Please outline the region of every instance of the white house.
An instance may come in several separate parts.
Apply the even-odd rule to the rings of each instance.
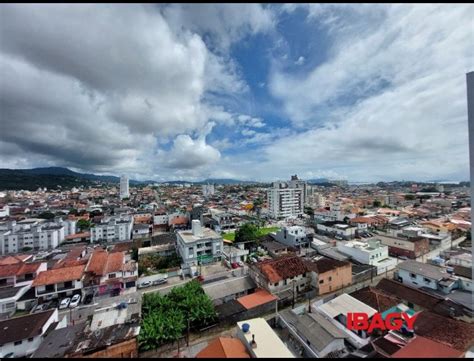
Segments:
[[[384,272],[394,269],[396,265],[396,259],[388,256],[388,246],[381,244],[381,241],[376,239],[369,239],[368,242],[357,241],[339,242],[337,244],[337,250],[344,254],[349,256],[356,261],[363,264],[372,265],[377,267],[377,274],[381,274]]]
[[[292,247],[299,248],[302,246],[307,248],[309,241],[306,232],[305,228],[298,226],[293,226],[289,227],[284,227],[277,232],[273,237],[276,240],[281,243]]]
[[[183,260],[183,272],[188,274],[191,273],[191,267],[196,266],[200,264],[216,262],[221,260],[223,248],[223,239],[219,234],[211,229],[202,227],[200,220],[192,220],[192,230],[178,231],[177,234],[177,249],[179,254]]]
[[[0,321],[0,346],[0,359],[9,355],[16,358],[28,356],[35,352],[43,341],[44,334],[53,323],[58,321],[58,308],[46,311]]]
[[[454,289],[459,287],[458,278],[446,272],[446,269],[441,267],[411,260],[407,260],[397,265],[397,272],[398,280],[404,284],[417,288],[426,287],[435,290],[439,290],[445,293],[449,293]]]

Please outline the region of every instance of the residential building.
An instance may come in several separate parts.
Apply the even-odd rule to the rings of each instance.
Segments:
[[[306,248],[309,246],[309,240],[305,228],[298,226],[293,226],[289,227],[284,227],[278,231],[276,233],[273,237],[275,240],[290,247],[299,248],[303,247]]]
[[[92,254],[85,269],[83,281],[84,289],[84,294],[92,294],[101,296],[105,294],[116,295],[126,293],[135,292],[136,290],[138,275],[138,267],[135,261],[131,260],[127,261],[124,252],[108,252],[98,247]]]
[[[278,322],[280,326],[289,330],[289,342],[300,350],[299,354],[305,358],[342,357],[346,348],[344,341],[347,337],[345,333],[320,314],[315,312],[307,312],[305,305],[296,309],[290,309],[282,311],[278,315]]]
[[[192,220],[192,230],[178,231],[177,234],[177,246],[178,254],[182,257],[183,263],[182,268],[184,274],[193,274],[190,267],[196,267],[201,264],[216,262],[221,260],[223,248],[223,239],[218,233],[208,228],[202,228],[200,220]]]
[[[399,281],[412,287],[419,288],[423,287],[435,290],[439,290],[445,293],[449,293],[458,287],[458,278],[446,272],[446,269],[440,267],[411,260],[407,260],[397,265],[397,271],[395,276]]]
[[[93,225],[90,231],[91,243],[99,242],[116,242],[129,241],[131,240],[133,225],[133,217],[125,215],[120,217],[105,217],[97,224]]]
[[[292,179],[288,182],[274,182],[272,187],[267,192],[267,200],[270,216],[276,219],[292,217],[298,217],[302,215],[304,211],[305,193],[305,188],[306,184],[304,181],[300,181],[296,176],[292,176]]]
[[[327,221],[322,223],[318,223],[316,226],[318,232],[322,234],[333,236],[340,239],[345,239],[347,240],[355,238],[357,228],[345,223],[338,221]]]
[[[418,237],[400,237],[382,236],[378,235],[376,239],[380,240],[382,244],[388,246],[389,255],[394,257],[401,256],[405,256],[412,259],[415,259],[429,252],[430,251],[429,242],[428,238]]]
[[[129,187],[129,180],[127,176],[126,175],[122,175],[120,179],[120,199],[130,198]]]
[[[293,358],[295,357],[288,349],[275,332],[265,320],[264,318],[256,318],[238,322],[237,323],[237,336],[245,346],[250,355],[254,358]]]
[[[318,294],[320,295],[332,292],[343,288],[352,284],[352,263],[345,261],[341,261],[329,258],[323,257],[314,261],[306,261],[306,264],[311,273],[311,285],[318,290]]]
[[[86,265],[76,265],[78,266],[63,267],[49,270],[39,273],[31,285],[35,288],[35,293],[36,297],[42,300],[47,300],[55,298],[63,298],[77,293],[81,294],[83,287],[83,283],[82,281]]]
[[[71,231],[76,224],[68,221],[52,222],[46,222],[41,219],[27,219],[25,220],[16,222],[16,221],[9,222],[0,233],[0,254],[14,254],[25,250],[44,251],[57,248],[65,239],[66,230]]]
[[[357,241],[339,242],[337,244],[337,250],[340,252],[349,256],[354,260],[360,263],[368,265],[372,265],[377,267],[377,274],[381,274],[395,268],[396,264],[396,259],[388,257],[388,247],[382,244],[380,240],[374,239],[370,239],[366,242]]]
[[[43,341],[43,337],[53,324],[58,321],[58,309],[54,309],[1,321],[0,322],[0,347],[0,359],[9,355],[16,358],[29,356],[35,352]]]
[[[355,347],[360,348],[368,344],[370,339],[370,338],[367,332],[363,330],[351,330],[347,329],[347,313],[365,313],[369,319],[378,311],[362,302],[347,294],[344,293],[339,296],[325,303],[322,303],[317,301],[311,305],[312,309],[312,312],[318,312],[321,314],[335,326],[340,330],[344,332],[347,337],[347,341]]]
[[[215,189],[214,184],[204,184],[206,185],[202,185],[202,192],[204,197],[208,197],[211,196],[215,194]]]
[[[265,289],[274,294],[285,291],[290,291],[295,293],[304,291],[308,289],[310,285],[311,279],[310,273],[305,263],[300,257],[293,255],[289,255],[287,256],[283,256],[276,259],[259,262],[250,266],[249,269],[249,274],[258,286]]]

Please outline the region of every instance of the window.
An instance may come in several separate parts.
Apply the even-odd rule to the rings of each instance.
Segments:
[[[332,277],[330,275],[329,280],[330,281],[332,281]]]
[[[110,273],[109,275],[109,279],[114,278],[116,278],[116,273]]]
[[[17,345],[21,345],[22,343],[21,339],[20,341],[18,341],[14,342],[15,347]]]
[[[275,286],[279,286],[279,282],[277,282],[273,285]]]
[[[410,273],[410,277],[412,278],[416,278],[416,275],[412,273]]]
[[[32,338],[34,337],[30,338],[29,337],[28,342],[33,342],[34,338]]]
[[[431,280],[427,278],[424,278],[424,282],[429,284],[430,282],[431,284]]]
[[[324,282],[324,280],[320,280],[319,283],[319,284],[323,284]]]

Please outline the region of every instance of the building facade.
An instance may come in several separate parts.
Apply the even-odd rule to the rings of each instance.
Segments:
[[[120,179],[120,199],[130,198],[129,189],[129,180],[127,176],[126,175],[122,175]]]
[[[301,216],[303,214],[304,210],[306,187],[306,182],[299,180],[296,176],[292,176],[291,180],[287,182],[274,182],[272,188],[267,191],[267,200],[270,216],[276,219],[280,218],[297,217]]]

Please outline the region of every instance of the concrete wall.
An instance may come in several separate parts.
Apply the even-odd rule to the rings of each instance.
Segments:
[[[328,271],[317,275],[317,281],[316,286],[319,291],[319,295],[325,294],[342,288],[351,284],[352,284],[352,267],[350,263],[347,266]],[[320,282],[323,281],[323,283]]]

